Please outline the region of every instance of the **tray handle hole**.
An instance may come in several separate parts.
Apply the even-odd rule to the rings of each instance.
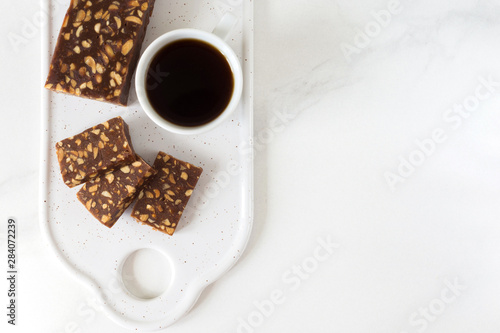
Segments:
[[[154,249],[148,248],[144,248],[135,251],[128,256],[123,263],[121,275],[124,286],[132,295],[142,299],[153,299],[163,294],[168,288],[172,280],[172,271],[170,263],[164,254]]]

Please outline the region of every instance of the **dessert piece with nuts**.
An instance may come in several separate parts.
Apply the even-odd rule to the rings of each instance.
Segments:
[[[50,66],[45,88],[55,91],[125,106],[127,103],[131,79],[136,66],[148,23],[153,10],[155,0],[72,0],[63,22]]]
[[[153,167],[157,173],[144,186],[132,211],[132,215],[137,221],[150,226],[155,229],[172,236],[203,170],[186,162],[184,162],[160,151],[155,161]]]
[[[83,186],[77,194],[78,198],[90,213],[103,224],[110,228],[112,227],[134,199],[145,181],[152,176],[155,172],[143,159],[137,156],[137,161],[113,171],[109,171],[105,174],[83,185]]]
[[[74,187],[95,178],[107,171],[123,165],[129,164],[136,160],[135,154],[132,148],[128,130],[128,126],[121,117],[116,117],[86,130],[81,133],[56,143],[56,151],[62,177],[65,184],[70,187]]]

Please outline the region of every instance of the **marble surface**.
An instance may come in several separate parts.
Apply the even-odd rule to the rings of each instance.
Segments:
[[[499,331],[500,253],[500,114],[500,2],[492,0],[419,1],[276,0],[255,2],[255,224],[248,248],[239,264],[206,290],[193,310],[166,332],[295,332],[404,333],[423,332],[486,333]],[[39,1],[1,2],[2,33],[0,90],[2,105],[0,182],[1,258],[6,258],[5,236],[7,217],[18,219],[19,290],[18,326],[6,332],[127,332],[104,317],[92,294],[70,278],[50,252],[40,234],[37,208],[40,92],[40,34],[24,27],[40,13]],[[3,277],[0,291],[5,305],[7,285]],[[24,37],[12,44],[13,35]],[[2,333],[7,325],[3,314]]]

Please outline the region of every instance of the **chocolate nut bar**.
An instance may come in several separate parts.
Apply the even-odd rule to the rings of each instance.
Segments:
[[[83,186],[77,194],[78,198],[90,213],[104,225],[111,228],[135,198],[138,190],[146,180],[156,172],[141,158],[137,156],[137,161],[113,171],[109,171],[105,174],[83,185]]]
[[[203,170],[186,162],[184,162],[160,151],[153,165],[153,167],[158,173],[146,183],[140,193],[137,201],[132,211],[132,215],[137,221],[150,226],[155,229],[172,236]]]
[[[107,171],[115,168],[135,161],[135,155],[132,148],[128,131],[128,127],[121,117],[116,117],[86,130],[78,135],[73,136],[56,143],[56,151],[62,177],[65,184],[70,187],[74,187],[90,180]]]
[[[155,0],[72,0],[63,22],[50,66],[45,88],[55,91],[125,106],[127,103],[131,79],[136,66],[148,23],[154,7]]]

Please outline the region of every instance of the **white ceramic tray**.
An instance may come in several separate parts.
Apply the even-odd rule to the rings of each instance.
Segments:
[[[173,29],[188,27],[211,31],[225,12],[230,11],[240,19],[227,40],[239,56],[245,77],[243,99],[233,117],[216,129],[204,135],[182,136],[171,134],[155,126],[140,108],[133,86],[130,95],[129,106],[125,108],[42,90],[42,114],[40,208],[40,223],[48,241],[56,255],[75,277],[95,292],[109,317],[122,326],[141,331],[157,330],[169,326],[189,311],[205,287],[217,280],[236,263],[246,246],[253,220],[253,152],[252,145],[253,123],[252,85],[253,43],[253,4],[251,0],[195,0],[184,2],[157,0],[143,46],[143,50],[158,36]],[[174,236],[170,237],[138,223],[130,216],[130,207],[111,230],[103,226],[89,214],[76,198],[77,189],[69,189],[62,183],[54,148],[56,142],[118,115],[122,116],[129,125],[135,151],[151,164],[159,150],[202,167],[204,172]],[[163,253],[166,270],[159,279],[169,281],[166,291],[156,298],[144,299],[135,296],[123,285],[122,270],[125,259],[139,249],[153,249]],[[42,37],[42,87],[45,79],[58,32],[69,2],[57,0],[41,0],[50,18]]]

